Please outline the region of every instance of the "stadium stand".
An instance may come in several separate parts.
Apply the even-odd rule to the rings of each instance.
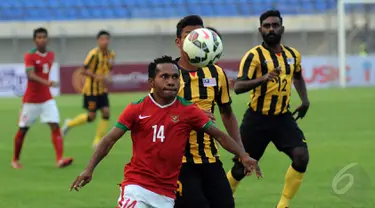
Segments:
[[[236,16],[255,16],[260,14],[264,9],[277,8],[284,14],[313,14],[324,13],[336,7],[336,0],[94,0],[34,0],[2,0],[0,3],[0,21],[51,21],[62,20],[109,19],[124,19],[145,18],[149,19],[158,18],[170,18],[183,16],[192,13],[210,17],[217,16],[223,16],[227,17]]]

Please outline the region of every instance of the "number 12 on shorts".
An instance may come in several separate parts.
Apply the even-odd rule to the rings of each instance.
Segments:
[[[155,125],[152,126],[153,130],[153,142],[156,142],[156,140],[161,140],[159,141],[164,142],[165,137],[164,134],[165,136],[164,131],[164,125],[159,125],[161,126]]]

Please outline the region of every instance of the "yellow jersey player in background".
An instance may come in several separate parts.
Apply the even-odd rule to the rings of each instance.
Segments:
[[[96,147],[100,140],[106,133],[108,126],[110,113],[109,108],[108,91],[107,86],[110,82],[110,74],[115,58],[115,52],[108,48],[111,36],[109,32],[105,31],[100,31],[97,35],[97,40],[98,46],[89,52],[84,62],[84,69],[82,72],[86,77],[82,91],[83,97],[83,105],[87,112],[76,116],[75,118],[66,120],[62,129],[64,136],[73,127],[94,121],[96,117],[97,110],[101,111],[102,118],[99,122],[96,132],[95,138],[93,142],[93,146]]]
[[[284,29],[280,12],[276,10],[271,10],[264,13],[260,16],[260,26],[259,31],[263,38],[263,43],[249,50],[243,58],[240,65],[238,78],[235,82],[234,90],[237,94],[251,91],[250,102],[249,107],[244,116],[240,129],[241,136],[246,150],[252,158],[259,160],[262,156],[269,143],[273,142],[277,149],[283,152],[293,161],[287,172],[285,178],[285,183],[281,198],[276,208],[285,208],[289,207],[290,201],[298,191],[308,164],[309,158],[308,150],[304,134],[298,126],[296,120],[304,117],[309,107],[309,102],[305,82],[301,70],[301,55],[296,49],[280,44]],[[233,168],[227,174],[228,179],[234,192],[238,183],[245,177],[243,165],[236,159]],[[292,85],[293,83],[302,101],[302,105],[298,107],[293,115],[289,110],[289,104]],[[299,113],[296,118],[292,117],[295,113]]]

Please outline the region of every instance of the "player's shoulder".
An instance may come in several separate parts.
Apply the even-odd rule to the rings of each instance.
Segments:
[[[92,48],[91,50],[89,50],[88,54],[96,54],[99,50],[99,48],[97,47]]]
[[[214,70],[219,74],[224,74],[224,72],[223,68],[218,65],[214,64],[216,65],[210,65],[203,68],[207,68],[211,70],[213,69]]]
[[[178,102],[183,106],[193,106],[194,103],[191,102],[183,98],[184,97],[177,96],[176,101]]]
[[[285,45],[282,46],[291,53],[297,55],[295,56],[300,56],[301,54],[296,48]]]
[[[245,53],[242,59],[243,61],[247,59],[251,56],[252,57],[259,57],[259,52],[257,52],[261,50],[261,46],[263,45],[260,44],[258,45],[257,45],[251,48],[247,51]]]
[[[113,50],[111,49],[110,48],[109,53],[111,56],[115,56],[116,54],[117,53]]]
[[[132,105],[139,105],[145,102],[145,100],[150,96],[146,96],[138,100],[131,102]]]
[[[38,49],[34,48],[30,50],[25,53],[25,56],[31,56],[35,54],[37,50]]]

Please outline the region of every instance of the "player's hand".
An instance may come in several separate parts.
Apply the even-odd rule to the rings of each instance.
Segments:
[[[260,168],[258,164],[258,161],[252,158],[247,154],[242,156],[241,155],[240,160],[241,162],[245,168],[245,174],[249,176],[255,171],[258,178],[263,178],[263,176]]]
[[[58,87],[59,85],[59,83],[55,81],[49,81],[49,86],[52,87]]]
[[[279,75],[281,71],[281,69],[282,68],[278,67],[273,70],[269,72],[265,75],[263,77],[265,82],[266,81],[272,81],[276,80]]]
[[[92,172],[86,171],[86,170],[80,174],[72,184],[70,188],[70,192],[71,191],[74,189],[78,192],[80,188],[84,187],[87,184],[91,181],[92,177]]]
[[[207,110],[203,110],[203,111],[208,117],[208,118],[214,122],[216,121],[216,120],[213,113],[212,112]]]
[[[308,102],[303,102],[300,106],[296,108],[297,109],[293,112],[292,116],[293,114],[293,118],[297,113],[297,117],[296,115],[295,120],[297,120],[301,118],[301,119],[304,118],[309,108],[310,103]]]

